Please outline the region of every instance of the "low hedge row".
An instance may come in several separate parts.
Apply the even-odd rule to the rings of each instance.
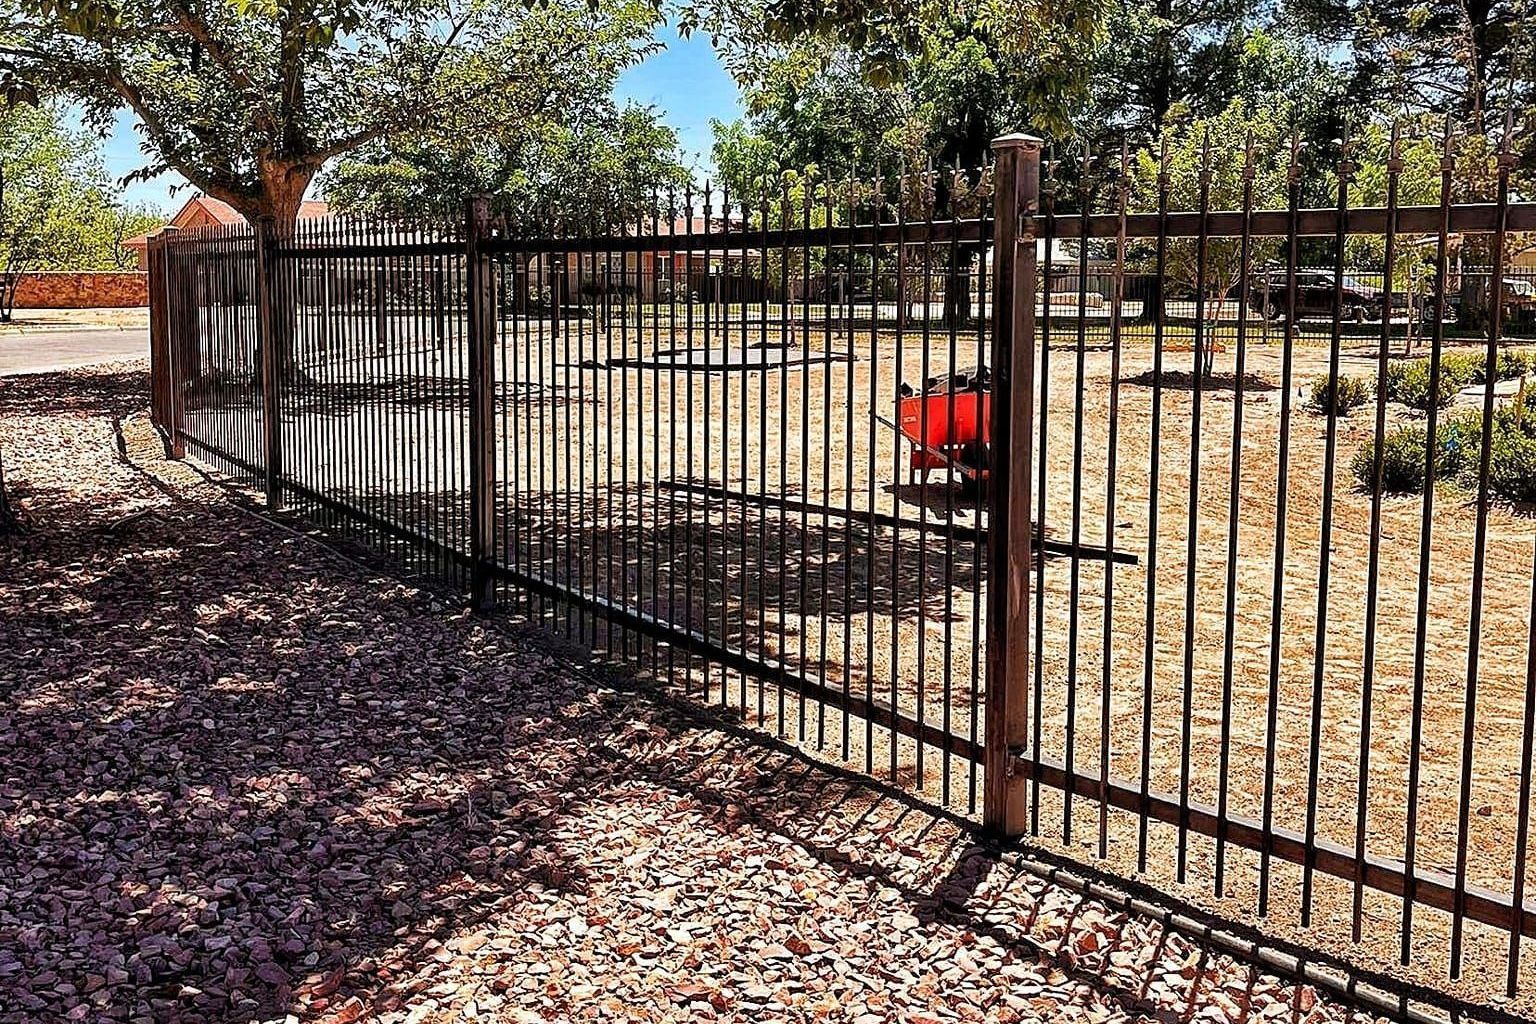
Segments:
[[[1496,411],[1490,433],[1489,466],[1489,491],[1493,496],[1516,503],[1536,503],[1536,418],[1521,399]],[[1483,439],[1483,417],[1479,411],[1469,410],[1451,416],[1437,428],[1433,453],[1437,478],[1473,488],[1477,486]],[[1381,465],[1381,486],[1384,493],[1415,494],[1424,491],[1429,450],[1426,427],[1417,423],[1397,427],[1383,438]],[[1370,492],[1374,486],[1376,467],[1375,443],[1373,438],[1362,445],[1352,460],[1351,471],[1363,490]]]

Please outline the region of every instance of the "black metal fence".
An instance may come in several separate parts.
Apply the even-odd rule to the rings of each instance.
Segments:
[[[1536,936],[1536,907],[1526,902],[1536,675],[1532,644],[1536,419],[1525,410],[1535,309],[1514,258],[1536,230],[1536,206],[1509,199],[1510,156],[1498,156],[1493,201],[1454,203],[1452,153],[1438,206],[1399,205],[1400,163],[1389,164],[1384,207],[1355,206],[1348,156],[1336,171],[1332,208],[1308,209],[1294,152],[1287,209],[1254,209],[1252,151],[1239,210],[1175,209],[1166,172],[1150,212],[1134,212],[1123,167],[1045,167],[1033,139],[999,140],[997,164],[979,171],[775,181],[744,202],[712,190],[666,197],[629,223],[492,220],[480,205],[459,225],[426,229],[309,222],[292,235],[239,231],[159,238],[151,247],[157,420],[176,446],[429,575],[664,678],[771,731],[1017,834],[1048,839],[1113,870],[1326,932],[1337,921],[1368,949],[1388,934],[1403,963],[1517,985],[1522,937]],[[1380,258],[1361,266],[1357,240],[1371,240]]]

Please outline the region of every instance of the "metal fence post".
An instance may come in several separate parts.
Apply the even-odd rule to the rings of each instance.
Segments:
[[[989,491],[988,562],[984,822],[989,831],[1004,838],[1022,834],[1026,825],[1025,778],[1015,767],[1027,741],[1030,658],[1029,603],[1033,557],[1030,470],[1033,452],[1033,425],[1036,259],[1032,216],[1038,211],[1041,140],[1027,135],[1012,135],[994,139],[995,173],[991,444]]]
[[[173,448],[177,441],[173,419],[172,393],[175,385],[172,367],[166,267],[167,257],[165,231],[150,234],[146,243],[145,263],[149,318],[151,369],[152,422],[160,432],[165,443],[167,457],[178,457]]]
[[[490,232],[489,204],[485,196],[471,199],[466,206],[468,337],[469,436],[470,486],[471,602],[476,611],[486,612],[494,606],[494,578],[491,572],[495,555],[494,504],[496,439],[494,425],[495,350],[497,319],[495,268],[491,257],[482,246]]]
[[[161,434],[168,458],[180,459],[186,455],[182,437],[183,417],[183,401],[178,351],[180,347],[176,333],[179,324],[176,318],[169,247],[179,229],[167,226],[148,238],[146,248],[147,289],[150,310],[150,338],[153,423]]]
[[[279,344],[291,343],[291,339],[280,339],[275,317],[276,305],[273,298],[274,245],[276,238],[275,219],[261,216],[254,226],[256,320],[263,402],[262,426],[266,500],[269,508],[274,510],[282,508],[281,382],[283,361],[278,350]]]
[[[170,456],[176,459],[185,458],[184,430],[185,426],[186,383],[197,363],[197,343],[194,329],[188,358],[187,330],[185,322],[188,312],[186,276],[187,272],[184,261],[173,258],[173,248],[180,233],[180,228],[169,226],[161,230],[163,269],[163,289],[158,294],[164,310],[166,365],[169,389],[167,403]]]

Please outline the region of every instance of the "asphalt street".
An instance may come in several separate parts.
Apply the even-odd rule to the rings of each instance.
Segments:
[[[0,376],[46,372],[83,366],[103,362],[148,357],[148,336],[145,328],[79,327],[62,327],[0,332]]]

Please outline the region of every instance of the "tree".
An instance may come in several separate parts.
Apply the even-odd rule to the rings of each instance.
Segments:
[[[125,232],[159,220],[143,211],[118,209],[95,143],[87,134],[66,129],[57,108],[22,105],[0,109],[0,322],[10,321],[16,293],[25,275],[38,270],[91,270],[120,269],[125,254],[120,245]]]
[[[1065,134],[1086,96],[1088,59],[1098,36],[1099,0],[1040,5],[983,0],[909,5],[876,3],[821,4],[798,0],[763,0],[733,4],[711,24],[727,67],[745,90],[749,125],[783,147],[786,164],[856,164],[868,167],[897,158],[976,168],[985,160],[991,140],[1002,132],[1030,129]]]
[[[851,3],[839,6],[770,0],[758,6],[735,4],[712,24],[729,69],[746,90],[748,116],[743,124],[716,126],[715,161],[733,195],[756,207],[761,182],[768,181],[772,203],[780,170],[820,173],[835,182],[845,175],[868,177],[906,167],[900,198],[911,217],[951,208],[955,197],[971,198],[980,186],[992,139],[1000,134],[1026,128],[1063,133],[1084,96],[1085,70],[1096,34],[1097,0],[1039,6],[978,0],[944,4]],[[934,256],[944,262],[946,321],[953,324],[969,318],[969,274],[982,247],[966,244]]]
[[[655,22],[656,10],[642,0],[558,0],[535,4],[477,2],[470,0],[138,0],[0,0],[0,86],[61,93],[78,101],[99,121],[123,106],[133,111],[156,162],[143,175],[174,168],[204,192],[230,204],[253,222],[269,217],[279,231],[290,230],[306,190],[325,164],[375,143],[408,137],[422,144],[468,138],[507,120],[563,105],[587,85],[590,63],[630,59]]]
[[[549,110],[534,118],[509,121],[493,134],[464,141],[455,147],[380,144],[343,163],[322,182],[326,197],[337,210],[389,218],[458,217],[468,196],[490,195],[493,207],[515,216],[577,217],[585,224],[599,217],[626,224],[654,213],[657,198],[681,190],[692,179],[680,156],[677,134],[652,109],[631,104],[621,108],[611,99],[612,83],[586,96],[584,109]]]
[[[1354,75],[1362,91],[1400,113],[1449,111],[1459,116],[1473,132],[1484,133],[1497,129],[1498,116],[1488,116],[1507,105],[1517,109],[1536,103],[1536,82],[1532,76],[1536,50],[1536,5],[1530,0],[1288,0],[1286,9],[1292,20],[1326,46],[1335,48],[1342,39],[1349,44]],[[1536,158],[1536,143],[1527,143],[1525,154]]]
[[[1199,210],[1202,190],[1208,188],[1209,210],[1241,210],[1245,188],[1243,175],[1251,146],[1254,169],[1253,194],[1254,209],[1284,209],[1287,203],[1292,130],[1284,113],[1272,107],[1255,111],[1242,100],[1234,100],[1219,115],[1203,118],[1170,116],[1158,149],[1146,148],[1136,153],[1130,168],[1130,204],[1136,210],[1155,211],[1159,202],[1161,174],[1166,174],[1170,209]],[[1205,297],[1218,300],[1240,281],[1242,268],[1239,240],[1229,237],[1208,239],[1204,271]],[[1176,237],[1166,242],[1166,278],[1193,292],[1201,279],[1195,241]],[[1260,267],[1279,253],[1280,243],[1274,239],[1253,239],[1249,266]],[[1140,247],[1129,255],[1138,266],[1149,270],[1156,256],[1149,247]]]
[[[1101,149],[1126,138],[1134,148],[1153,144],[1171,118],[1219,117],[1235,99],[1243,101],[1252,112],[1283,105],[1284,115],[1305,140],[1325,141],[1338,135],[1345,117],[1362,105],[1349,72],[1329,60],[1311,41],[1281,29],[1255,0],[1183,1],[1175,7],[1161,0],[1162,14],[1145,6],[1123,6],[1109,20],[1103,44],[1098,52],[1090,91],[1093,103],[1078,121],[1080,133]]]

